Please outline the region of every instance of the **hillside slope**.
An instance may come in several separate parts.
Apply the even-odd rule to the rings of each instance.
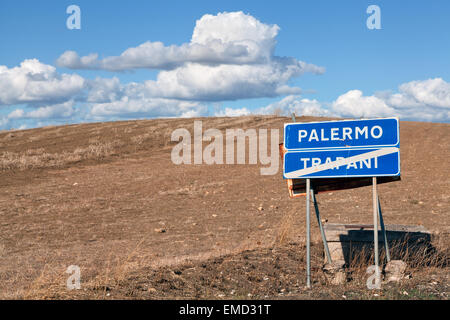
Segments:
[[[153,120],[84,124],[0,133],[0,298],[28,297],[50,286],[63,287],[67,276],[64,272],[69,265],[81,266],[83,282],[104,283],[108,277],[123,281],[131,271],[179,264],[186,260],[204,260],[229,254],[237,254],[245,250],[258,250],[289,242],[302,243],[304,235],[304,200],[289,199],[286,184],[281,175],[281,161],[278,175],[260,176],[260,165],[173,165],[170,154],[175,143],[170,141],[171,132],[178,128],[186,128],[192,132],[194,119],[159,119]],[[378,186],[386,224],[421,224],[445,240],[450,230],[450,124],[400,122],[402,181]],[[323,220],[335,223],[372,223],[371,187],[318,195]],[[203,118],[203,129],[250,128],[278,129],[282,140],[283,125],[290,118],[253,116],[236,118]],[[313,241],[320,241],[319,233],[313,220]],[[302,117],[298,121],[312,121],[318,118]]]

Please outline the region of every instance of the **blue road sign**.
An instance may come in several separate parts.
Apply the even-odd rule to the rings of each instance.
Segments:
[[[399,122],[397,118],[385,118],[380,119],[350,120],[285,124],[284,139],[284,145],[286,152],[284,156],[283,171],[284,178],[289,179],[355,177],[400,176],[399,135]]]
[[[400,163],[399,148],[395,147],[385,147],[383,148],[360,148],[324,150],[292,151],[287,151],[284,156],[284,160],[283,177],[287,179],[326,178],[349,177],[365,177],[388,176],[400,176]]]
[[[284,131],[284,146],[288,151],[294,149],[327,149],[365,147],[399,147],[399,123],[397,118],[385,118],[383,119],[349,120],[302,123],[293,123],[285,124]]]

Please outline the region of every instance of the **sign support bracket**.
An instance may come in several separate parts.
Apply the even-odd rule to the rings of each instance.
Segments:
[[[381,229],[383,236],[383,238],[385,249],[386,258],[387,262],[391,262],[390,253],[388,242],[387,235],[383,219],[382,214],[382,212],[379,197],[377,197],[378,207],[378,211],[380,222]]]
[[[321,235],[327,259],[327,261],[330,265],[332,263],[332,259],[330,253],[326,237],[321,220],[318,205],[316,198],[314,189],[312,187],[311,189],[311,194],[313,201],[315,209],[315,211]]]
[[[306,284],[307,288],[311,288],[311,272],[310,249],[310,197],[312,198],[319,227],[321,234],[328,263],[332,263],[332,259],[330,253],[326,237],[321,220],[317,200],[315,196],[315,192],[313,187],[311,187],[311,179],[307,177],[306,182],[306,256],[307,266],[306,271],[307,279]],[[375,263],[377,276],[380,277],[379,268],[379,254],[378,231],[378,218],[380,219],[380,223],[386,254],[386,259],[388,263],[391,260],[384,221],[382,216],[382,212],[377,190],[377,178],[372,176],[373,200],[374,246],[374,261]]]

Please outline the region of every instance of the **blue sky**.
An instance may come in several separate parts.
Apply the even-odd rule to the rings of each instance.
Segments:
[[[215,96],[217,91],[202,87],[203,96],[191,94],[181,96],[174,91],[140,101],[139,107],[129,104],[113,107],[105,104],[115,101],[85,101],[75,89],[65,96],[14,98],[0,96],[0,129],[32,127],[51,124],[172,116],[245,114],[249,112],[270,113],[277,108],[289,113],[365,117],[397,115],[406,120],[449,122],[450,94],[450,1],[444,1],[253,1],[80,1],[43,1],[1,0],[0,5],[0,64],[10,70],[21,65],[26,59],[36,59],[42,64],[54,67],[58,77],[63,74],[77,75],[84,79],[83,90],[93,90],[94,85],[85,86],[88,80],[117,78],[123,87],[132,82],[142,84],[149,80],[155,81],[161,69],[143,66],[111,72],[100,66],[89,70],[57,63],[58,58],[67,51],[74,51],[80,57],[97,52],[99,61],[105,57],[118,56],[129,48],[137,47],[143,43],[160,41],[166,46],[181,46],[190,42],[197,21],[207,14],[214,16],[224,12],[242,12],[263,25],[280,27],[275,36],[273,57],[291,57],[315,66],[324,68],[324,72],[307,70],[279,80],[274,91],[266,96],[262,93],[246,95],[223,92]],[[65,10],[72,3],[81,8],[81,30],[70,30],[65,26],[68,15]],[[366,25],[368,5],[379,5],[381,12],[381,30],[369,30]],[[170,99],[171,112],[166,113],[142,105],[154,98]],[[6,82],[14,82],[15,73],[2,80],[0,70],[0,89],[7,90]],[[177,103],[171,99],[193,104],[181,106],[185,113],[176,113]],[[89,116],[94,103],[101,103],[95,117]],[[164,82],[151,92],[166,92]],[[302,90],[277,90],[283,85]],[[123,98],[127,90],[122,87],[120,95],[114,96]],[[243,87],[248,79],[243,78],[238,83]],[[189,90],[196,92],[195,84],[189,84]],[[35,113],[40,108],[49,112]],[[195,76],[201,78],[204,74],[197,72]]]

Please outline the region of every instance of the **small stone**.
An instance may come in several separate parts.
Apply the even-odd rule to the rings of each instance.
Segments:
[[[341,260],[338,260],[334,261],[330,264],[326,264],[323,268],[324,273],[327,279],[331,284],[335,285],[339,285],[344,284],[347,280],[347,275],[344,269],[345,261]]]
[[[391,260],[391,261],[387,263],[385,270],[385,276],[386,282],[399,282],[403,277],[404,279],[404,275],[407,265],[406,263],[400,260]]]
[[[158,228],[154,229],[155,232],[160,233],[165,233],[166,231],[166,229],[162,228]]]
[[[212,217],[215,217],[213,218],[217,217],[217,214],[212,214]]]
[[[265,209],[261,206],[257,208],[259,212],[260,211],[263,211]]]

